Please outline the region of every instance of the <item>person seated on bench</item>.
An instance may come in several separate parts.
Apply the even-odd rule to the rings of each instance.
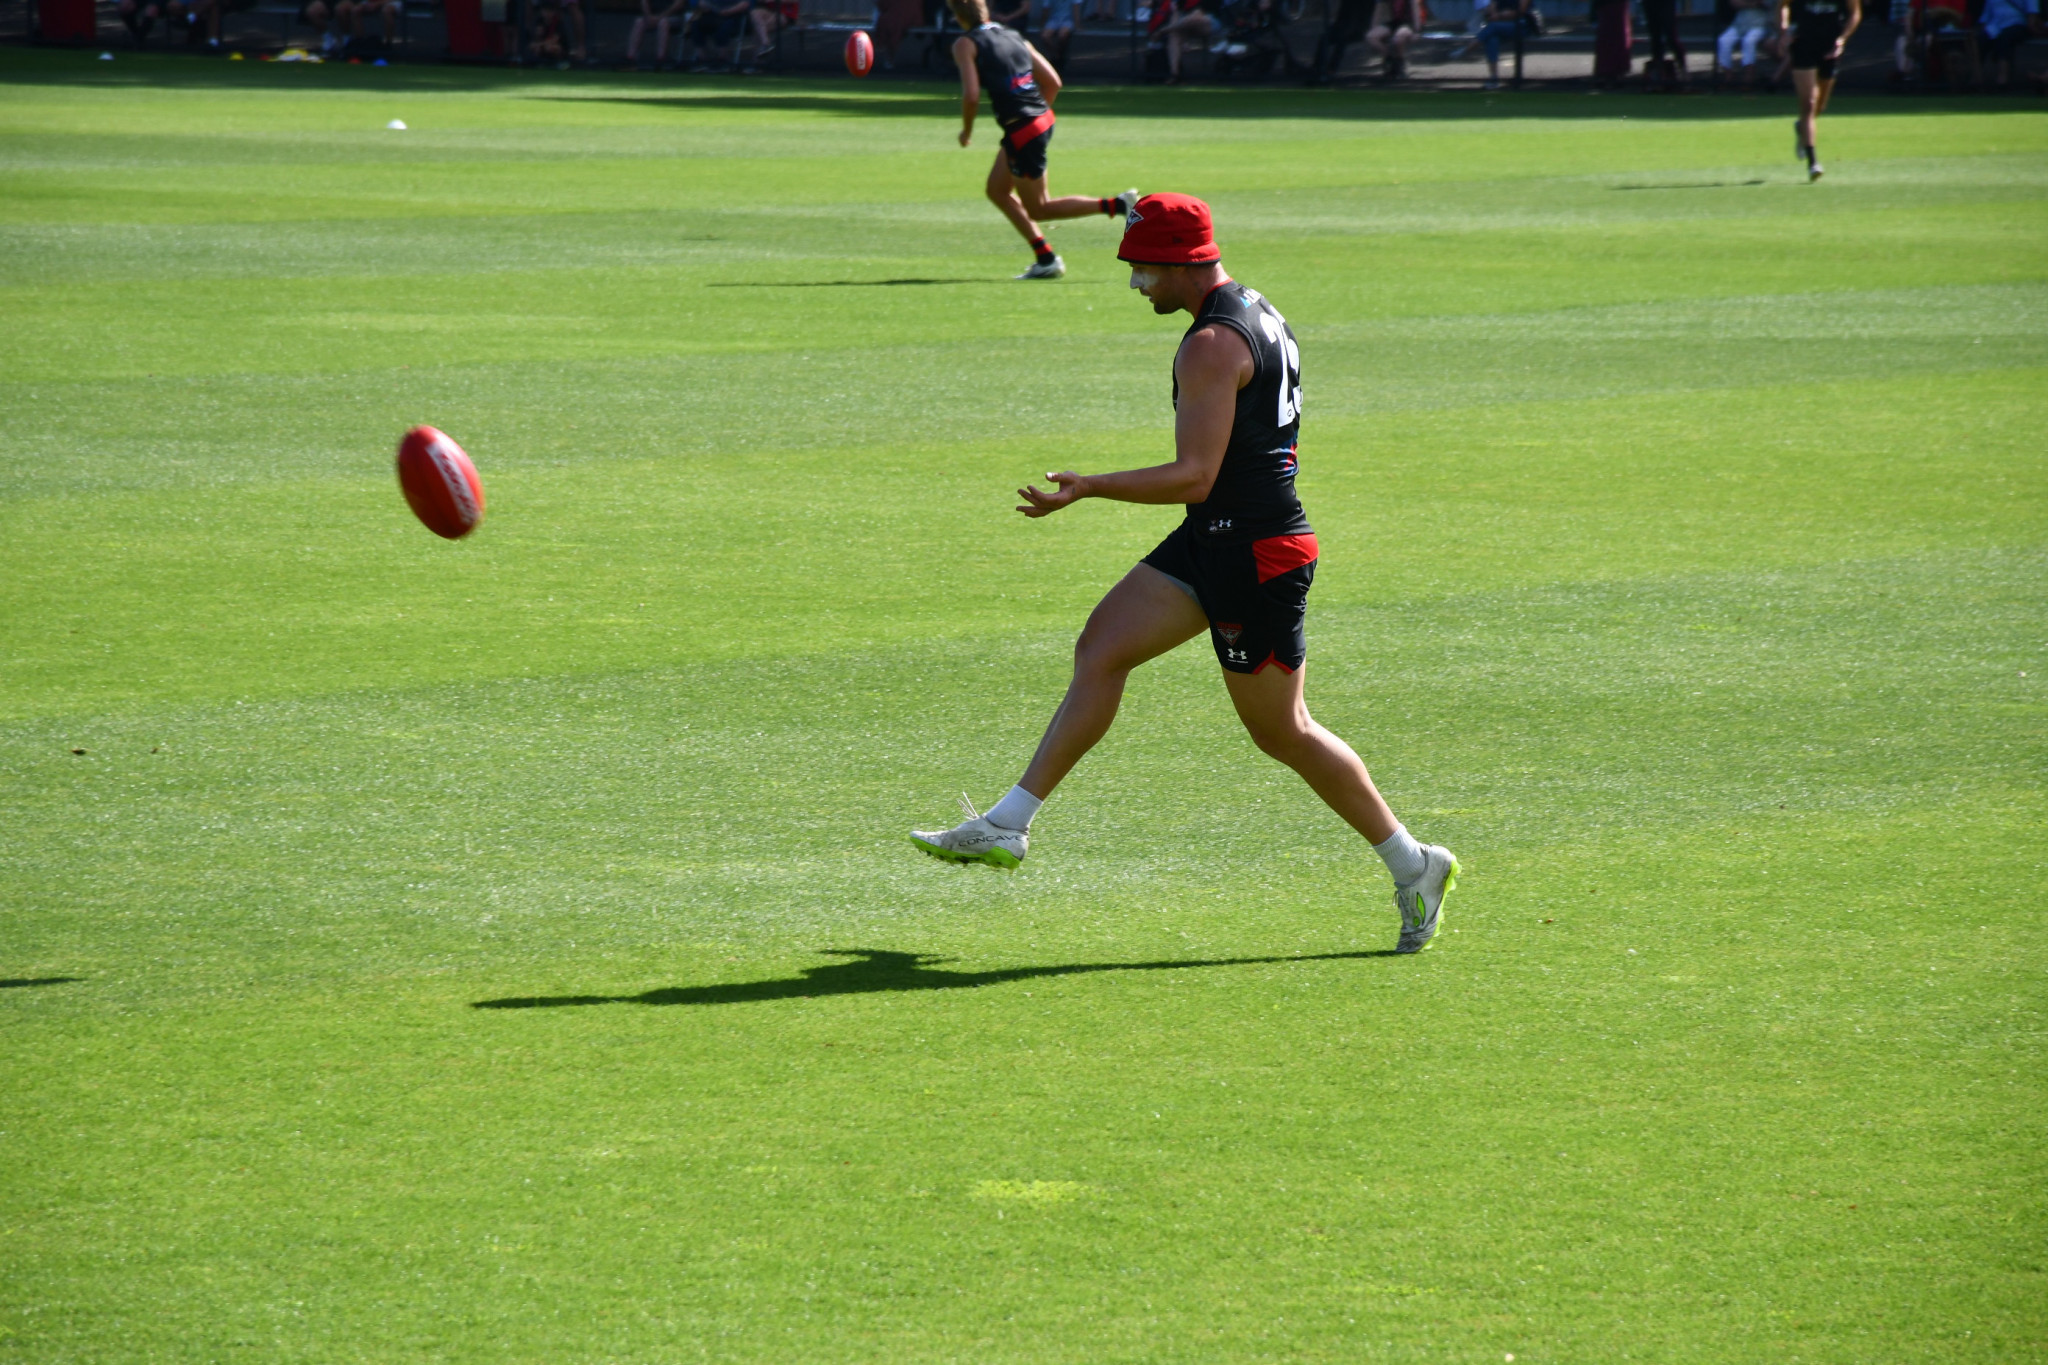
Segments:
[[[1318,40],[1310,77],[1310,84],[1328,84],[1340,70],[1345,49],[1363,36],[1371,26],[1377,7],[1373,0],[1339,0],[1336,9]]]
[[[221,50],[220,36],[222,15],[220,0],[165,0],[164,13],[167,29],[183,28],[189,45],[198,45],[203,41],[209,51],[217,53]]]
[[[567,47],[564,36],[564,22],[561,0],[538,0],[530,42],[530,50],[533,57],[540,62],[567,64]]]
[[[743,51],[747,34],[751,33],[755,41],[754,66],[741,68],[752,70],[777,47],[776,35],[793,20],[783,0],[749,0],[748,25],[735,48],[735,60]]]
[[[678,16],[685,11],[689,0],[673,0],[664,8],[656,9],[657,0],[638,0],[639,11],[629,31],[625,60],[627,67],[641,66],[640,50],[643,37],[650,33],[657,35],[651,65],[658,65],[664,60],[669,48],[672,28]]]
[[[1182,79],[1182,65],[1185,52],[1190,43],[1205,47],[1218,31],[1215,19],[1203,6],[1202,0],[1160,0],[1154,11],[1155,28],[1153,38],[1164,43],[1168,66],[1168,84],[1179,84]]]
[[[729,62],[737,50],[737,44],[749,5],[749,0],[699,0],[696,9],[684,32],[683,47],[684,61],[695,71],[709,70],[714,64]],[[689,56],[693,47],[696,53],[694,63]],[[728,55],[723,58],[717,56],[721,48]]]
[[[1405,74],[1407,50],[1414,38],[1420,23],[1416,0],[1380,0],[1374,10],[1371,27],[1365,35],[1367,44],[1382,60],[1382,73],[1385,78],[1392,79]]]
[[[1489,73],[1483,87],[1489,90],[1499,89],[1499,60],[1503,40],[1519,40],[1526,33],[1528,0],[1489,0],[1484,12],[1485,21],[1477,35],[1485,51]]]
[[[1981,17],[1982,48],[1993,64],[1993,85],[2002,91],[2011,88],[2014,57],[2029,39],[2042,35],[2042,22],[2039,11],[2039,0],[1986,0]]]
[[[137,48],[143,47],[149,33],[159,18],[163,17],[163,9],[158,0],[118,0],[117,15],[129,32]]]
[[[360,45],[363,38],[364,20],[371,14],[380,15],[382,23],[382,38],[387,45],[394,40],[400,8],[399,0],[338,0],[334,11],[337,24],[347,26],[350,45]]]
[[[1075,28],[1075,14],[1076,0],[1049,0],[1045,19],[1040,28],[1037,45],[1056,71],[1064,68]]]
[[[879,62],[884,70],[893,70],[903,39],[926,18],[924,0],[880,0],[873,40]]]
[[[1770,37],[1772,29],[1771,18],[1765,7],[1765,0],[1734,0],[1734,12],[1730,23],[1719,36],[1716,50],[1718,67],[1724,78],[1733,70],[1735,49],[1740,43],[1742,68],[1745,83],[1753,83],[1758,49]]]

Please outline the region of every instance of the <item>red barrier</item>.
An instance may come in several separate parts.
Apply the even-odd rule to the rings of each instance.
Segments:
[[[96,36],[95,0],[38,0],[38,37],[41,41],[55,43],[91,43]]]
[[[444,11],[449,57],[456,59],[502,59],[506,54],[506,2],[500,0],[446,0]],[[486,19],[487,8],[492,16]]]

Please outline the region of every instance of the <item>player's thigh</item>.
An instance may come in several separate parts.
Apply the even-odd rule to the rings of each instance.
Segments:
[[[987,193],[991,196],[999,198],[1014,191],[1014,181],[1008,166],[1008,150],[999,137],[993,164],[986,182]]]
[[[1247,732],[1262,746],[1282,744],[1305,733],[1311,723],[1304,699],[1305,664],[1291,671],[1272,665],[1251,673],[1220,669],[1232,704]]]
[[[1035,178],[1012,174],[1011,181],[1015,193],[1028,211],[1035,214],[1042,209],[1049,196],[1048,179],[1045,174]]]
[[[1102,599],[1091,614],[1076,645],[1077,663],[1112,672],[1125,672],[1207,631],[1209,622],[1194,598],[1165,574],[1143,563],[1134,566]]]
[[[1802,108],[1817,101],[1818,86],[1817,73],[1814,69],[1795,66],[1791,73],[1795,94]]]

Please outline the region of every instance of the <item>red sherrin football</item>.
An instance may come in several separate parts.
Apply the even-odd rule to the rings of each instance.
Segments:
[[[460,538],[475,529],[484,517],[485,499],[479,476],[469,457],[453,440],[432,426],[417,426],[404,434],[397,453],[397,475],[407,502],[423,524],[434,533],[448,539]]]
[[[869,35],[864,31],[855,31],[848,39],[845,50],[845,63],[849,72],[856,77],[863,77],[871,72],[874,62],[874,48]]]

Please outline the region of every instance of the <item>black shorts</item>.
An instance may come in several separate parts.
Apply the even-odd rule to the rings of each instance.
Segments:
[[[1306,658],[1305,607],[1319,551],[1312,531],[1221,544],[1195,535],[1184,521],[1141,561],[1189,590],[1211,623],[1212,646],[1223,669],[1252,675],[1271,663],[1290,673],[1300,668]]]
[[[1981,38],[1982,50],[1995,62],[2009,62],[2013,60],[2020,48],[2026,44],[2032,35],[2025,25],[2016,24],[2008,27],[1997,34]]]
[[[1013,145],[1005,135],[1004,144],[1007,167],[1012,177],[1036,180],[1045,178],[1048,166],[1048,147],[1054,128],[1049,128],[1021,145]]]
[[[1841,25],[1837,22],[1825,24],[1802,24],[1794,30],[1790,50],[1791,64],[1794,69],[1813,69],[1820,79],[1831,80],[1836,76],[1836,59],[1832,54],[1834,45],[1841,36]]]

